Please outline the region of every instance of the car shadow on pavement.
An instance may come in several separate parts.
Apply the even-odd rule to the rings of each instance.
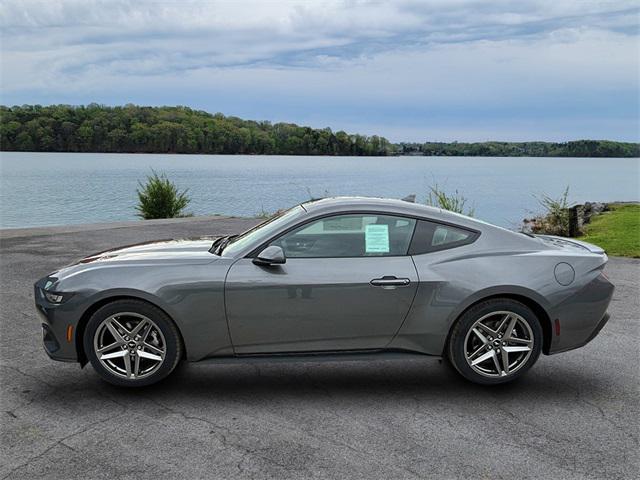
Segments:
[[[453,402],[472,396],[476,400],[484,398],[492,401],[519,398],[543,402],[571,402],[586,392],[592,399],[609,393],[607,385],[591,373],[574,368],[534,369],[521,378],[508,384],[493,386],[484,386],[471,383],[461,378],[449,364],[432,362],[313,363],[288,364],[214,365],[189,364],[180,367],[168,379],[149,387],[135,389],[112,386],[102,381],[92,371],[84,377],[86,390],[96,390],[117,401],[138,401],[157,396],[189,402],[194,400],[231,401],[235,400],[258,399],[263,402],[287,400],[293,397],[316,398],[328,397],[333,400],[361,399],[387,401],[395,397],[407,395],[429,398],[448,398]],[[80,386],[75,382],[74,390]]]

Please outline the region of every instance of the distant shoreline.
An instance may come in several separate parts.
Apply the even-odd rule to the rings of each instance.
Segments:
[[[537,155],[432,155],[418,154],[396,153],[382,156],[380,155],[337,155],[315,154],[267,154],[245,153],[195,153],[173,152],[116,152],[94,151],[28,151],[6,150],[0,149],[0,155],[6,153],[43,154],[57,154],[61,155],[72,154],[97,154],[120,155],[159,155],[182,156],[218,156],[238,157],[242,156],[261,157],[315,157],[376,158],[418,157],[431,158],[452,158],[456,157],[479,158],[565,158],[569,159],[582,158],[610,158],[614,159],[631,158],[640,159],[640,155],[636,156],[617,157],[615,156],[581,156]]]
[[[188,217],[147,220],[138,219],[134,220],[127,220],[46,225],[21,227],[0,227],[0,240],[24,237],[79,233],[93,231],[121,229],[133,227],[148,226],[162,227],[168,225],[180,224],[217,223],[258,223],[264,221],[264,218],[252,216],[214,215],[197,215]],[[605,202],[610,206],[615,207],[640,204],[640,201],[621,201]]]
[[[640,143],[599,140],[578,140],[563,142],[545,142],[539,141],[517,142],[488,141],[482,142],[391,142],[380,135],[364,135],[298,125],[291,123],[247,120],[218,113],[213,114],[184,107],[152,107],[132,105],[112,107],[94,104],[83,106],[49,105],[0,106],[0,148],[5,151],[84,153],[216,154],[316,156],[420,156],[598,158],[640,158]]]
[[[32,236],[44,236],[58,234],[65,234],[112,229],[117,229],[142,226],[146,225],[153,226],[160,226],[172,224],[189,223],[199,223],[216,222],[251,221],[260,222],[262,219],[251,217],[241,217],[225,215],[197,215],[199,216],[164,219],[148,220],[130,220],[61,224],[21,227],[8,227],[0,228],[0,240],[12,238]]]

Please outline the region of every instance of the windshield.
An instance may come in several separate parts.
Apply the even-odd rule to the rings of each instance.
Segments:
[[[238,236],[230,240],[222,252],[224,257],[233,256],[245,248],[249,245],[253,245],[257,246],[271,237],[271,235],[292,218],[303,214],[306,211],[299,205],[273,217]]]

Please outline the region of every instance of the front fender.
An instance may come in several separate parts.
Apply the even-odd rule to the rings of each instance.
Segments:
[[[155,305],[167,313],[175,323],[182,336],[188,360],[195,361],[213,355],[233,353],[224,307],[224,280],[230,264],[231,260],[222,260],[216,262],[198,265],[190,264],[166,264],[112,267],[100,269],[96,269],[65,278],[58,286],[65,291],[76,292],[70,301],[75,300],[69,306],[69,317],[81,332],[82,325],[98,307],[113,299],[130,297],[143,300]]]

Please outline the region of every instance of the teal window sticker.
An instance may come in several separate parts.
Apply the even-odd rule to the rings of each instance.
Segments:
[[[372,224],[366,225],[365,232],[365,253],[389,253],[390,250],[389,245],[389,232],[388,225],[383,225]]]

